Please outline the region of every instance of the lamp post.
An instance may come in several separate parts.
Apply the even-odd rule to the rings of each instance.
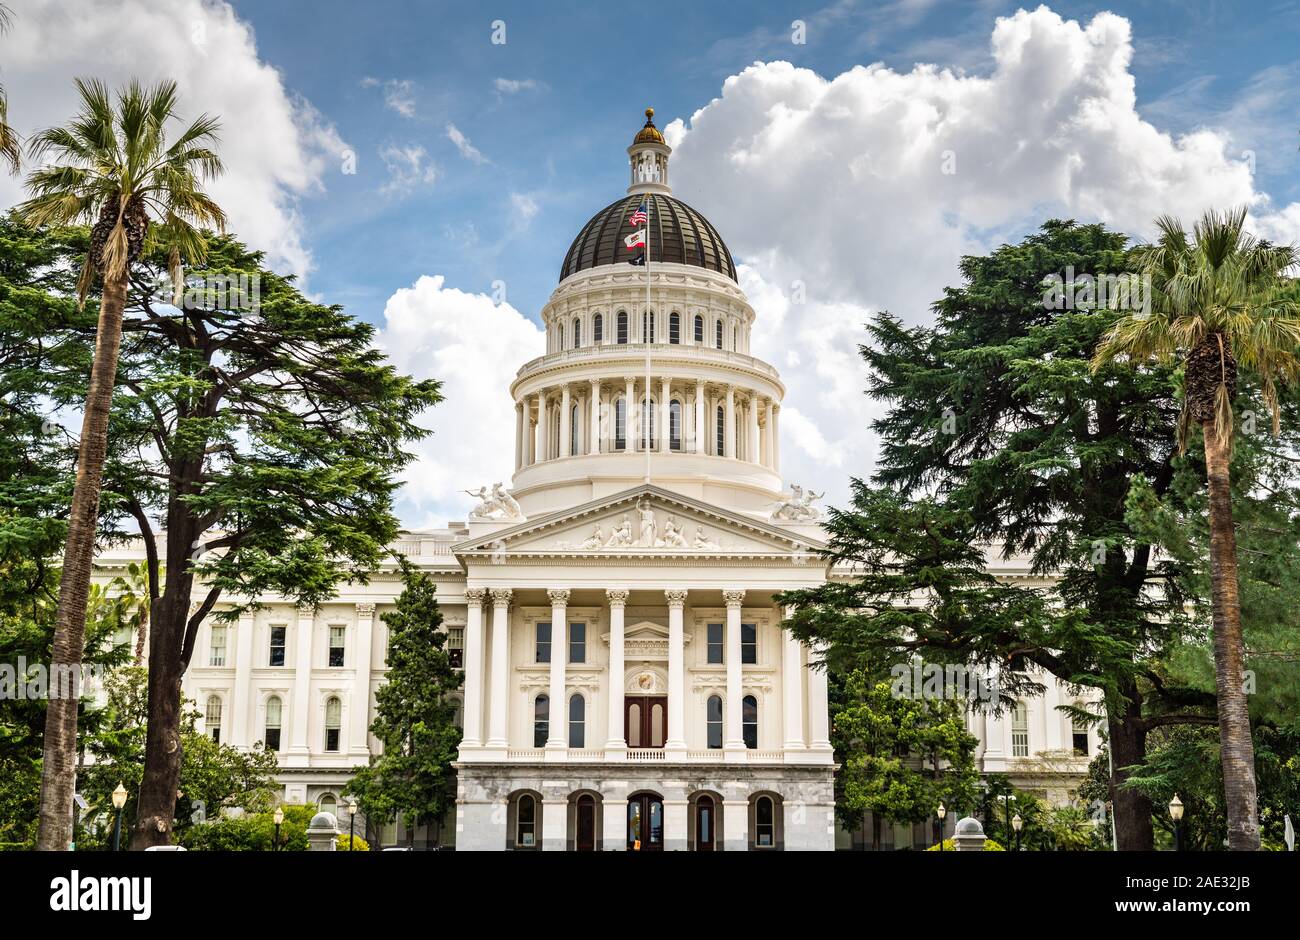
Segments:
[[[1023,827],[1023,821],[1017,812],[1012,818],[1011,823],[1015,833],[1015,851],[1019,852],[1021,849],[1020,838],[1021,840],[1021,831]]]
[[[936,814],[938,821],[938,836],[939,852],[943,851],[944,832],[943,830],[946,811],[945,805],[941,802],[937,806]]]
[[[1176,793],[1169,804],[1169,811],[1174,827],[1174,850],[1177,852],[1182,850],[1182,823],[1184,812],[1184,805]]]
[[[273,847],[273,851],[278,852],[280,848],[280,829],[284,819],[284,814],[282,806],[277,806],[273,814],[273,819],[275,831]]]
[[[349,842],[349,851],[353,851],[353,847],[355,824],[355,817],[358,807],[354,799],[349,801],[348,810],[350,819]]]
[[[123,785],[120,781],[118,785],[112,792],[112,804],[116,811],[116,817],[114,831],[114,851],[120,851],[121,824],[123,811],[128,793]]]

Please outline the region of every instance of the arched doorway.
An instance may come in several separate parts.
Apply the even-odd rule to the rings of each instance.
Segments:
[[[694,847],[696,851],[711,852],[716,850],[717,832],[717,809],[713,797],[706,795],[701,795],[695,802],[694,807],[695,823],[694,830],[695,834]]]
[[[662,799],[658,794],[646,792],[634,794],[629,797],[627,808],[627,847],[629,851],[663,851],[664,811]]]
[[[597,808],[595,798],[590,794],[581,794],[576,801],[575,850],[581,852],[591,852],[596,850],[597,833]]]

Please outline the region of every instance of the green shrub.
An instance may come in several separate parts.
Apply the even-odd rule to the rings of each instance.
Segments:
[[[1002,845],[992,839],[986,839],[984,845],[984,851],[1005,851]],[[951,838],[943,840],[943,851],[955,851],[953,840]],[[926,849],[926,851],[940,851],[939,845],[935,845]]]
[[[349,837],[348,833],[344,832],[337,837],[337,851],[349,851]],[[359,835],[353,837],[353,851],[369,851],[368,843]]]

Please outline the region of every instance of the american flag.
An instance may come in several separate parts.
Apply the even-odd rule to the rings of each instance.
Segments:
[[[644,201],[633,214],[629,218],[628,222],[632,225],[641,225],[648,221],[647,211],[647,206]]]

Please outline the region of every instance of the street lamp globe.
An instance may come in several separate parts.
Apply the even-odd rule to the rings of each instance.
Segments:
[[[936,812],[938,818],[942,821],[946,816],[947,809],[942,802],[938,806]]]
[[[112,792],[112,804],[115,810],[121,810],[124,806],[128,795],[127,791],[120,781],[117,786]]]
[[[273,823],[278,826],[282,824],[284,820],[284,813],[282,807],[277,806],[273,814]]]
[[[1023,821],[1017,812],[1012,819],[1012,827],[1017,832],[1021,832],[1023,825]]]
[[[1171,819],[1175,822],[1181,821],[1184,814],[1184,805],[1176,793],[1169,804],[1169,811]]]
[[[348,812],[350,816],[355,816],[358,810],[358,806],[355,800],[351,800],[348,805]]]

